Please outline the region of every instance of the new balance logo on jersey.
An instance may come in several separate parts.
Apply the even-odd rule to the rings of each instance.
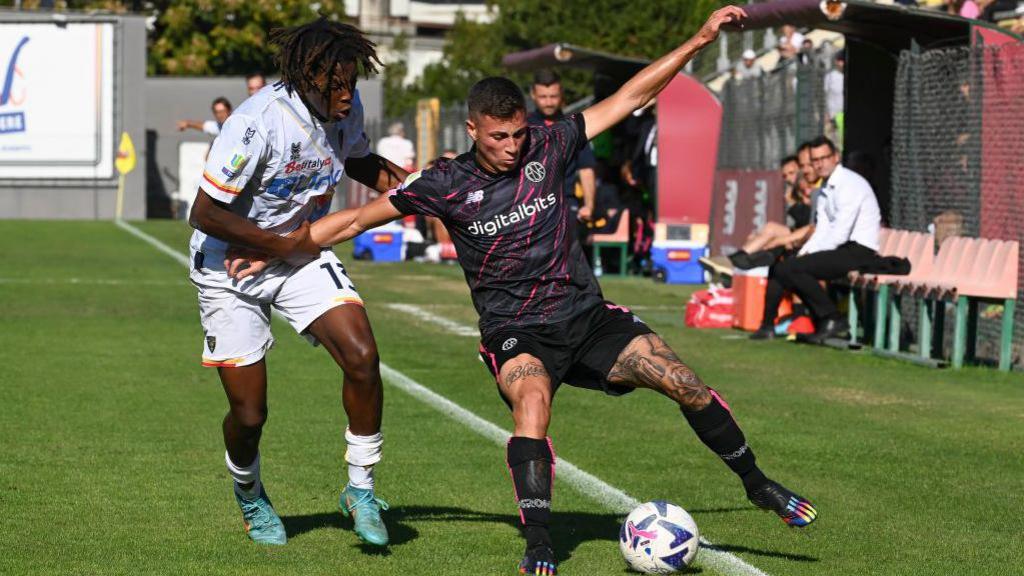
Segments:
[[[290,174],[299,171],[318,171],[322,168],[331,166],[332,162],[332,158],[328,157],[323,159],[319,158],[309,159],[302,161],[292,161],[285,165],[285,174]]]
[[[537,197],[530,203],[518,205],[512,212],[496,216],[487,221],[476,221],[469,225],[467,229],[469,233],[476,235],[486,235],[493,236],[506,227],[531,217],[541,211],[551,207],[556,203],[557,199],[554,193],[550,193],[545,197]]]
[[[466,199],[466,203],[478,203],[482,201],[484,193],[483,190],[476,190],[468,194]]]

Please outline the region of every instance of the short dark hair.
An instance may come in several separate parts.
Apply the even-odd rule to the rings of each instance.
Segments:
[[[797,153],[803,152],[805,150],[809,150],[812,146],[811,141],[804,141],[804,142],[800,144],[797,150]]]
[[[836,148],[834,144],[828,137],[824,136],[819,136],[809,142],[811,148],[815,148],[823,146],[828,146],[831,152],[834,153],[836,152]]]
[[[548,69],[542,69],[535,72],[533,79],[533,85],[548,86],[558,83],[560,83],[560,76],[552,70]]]
[[[505,77],[487,77],[474,84],[470,89],[467,99],[467,105],[470,116],[486,115],[496,118],[507,119],[526,109],[525,99],[521,90],[515,83]]]
[[[780,162],[780,167],[784,167],[786,165],[790,163],[798,163],[798,159],[796,155],[790,155],[783,158]]]
[[[211,109],[215,107],[219,104],[226,106],[229,111],[233,109],[232,105],[226,97],[221,96],[214,99],[211,105]]]
[[[265,75],[261,72],[257,71],[258,72],[254,72],[248,73],[245,77],[246,81],[250,80],[254,78],[259,77],[265,79]]]
[[[354,64],[356,75],[368,76],[377,72],[380,62],[376,53],[376,45],[365,36],[361,30],[349,24],[330,20],[323,15],[316,20],[305,24],[271,30],[269,42],[279,48],[276,60],[280,68],[281,78],[290,94],[294,88],[302,93],[319,91],[326,99],[331,91],[330,75],[340,63]],[[315,77],[325,71],[328,75],[328,81],[321,90],[315,84]]]

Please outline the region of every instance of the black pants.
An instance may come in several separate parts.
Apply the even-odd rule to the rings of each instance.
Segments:
[[[848,242],[835,249],[787,259],[777,264],[770,270],[765,299],[765,313],[762,322],[763,327],[772,327],[786,289],[796,292],[811,310],[816,320],[839,319],[839,315],[835,305],[819,284],[819,280],[833,280],[845,277],[849,271],[861,268],[869,263],[877,257],[876,252],[855,242]]]

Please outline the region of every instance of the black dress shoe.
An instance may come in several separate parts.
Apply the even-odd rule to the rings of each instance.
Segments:
[[[820,343],[832,338],[845,339],[849,339],[849,325],[845,320],[839,319],[828,319],[818,327],[813,336],[814,340]]]
[[[740,250],[728,256],[728,258],[735,268],[745,270],[755,267],[751,263],[749,254],[742,250]]]
[[[761,327],[756,331],[748,337],[752,340],[774,340],[777,336],[775,332],[774,327]]]
[[[760,251],[753,253],[748,256],[748,261],[751,267],[761,267],[770,266],[775,263],[775,262],[784,251],[782,248],[775,248],[775,249]]]

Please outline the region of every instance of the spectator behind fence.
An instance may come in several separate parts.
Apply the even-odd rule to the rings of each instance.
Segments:
[[[255,72],[247,75],[246,80],[247,91],[249,96],[252,96],[266,85],[266,80],[264,74],[260,72]]]
[[[756,61],[757,55],[753,50],[747,49],[742,54],[742,59],[741,63],[737,64],[735,71],[735,77],[740,80],[744,80],[754,78],[759,78],[763,73],[763,69]]]
[[[790,290],[798,294],[814,316],[816,331],[810,340],[822,343],[829,338],[840,338],[848,336],[849,327],[819,283],[820,280],[833,280],[845,277],[849,271],[861,268],[875,261],[880,225],[880,210],[874,193],[870,185],[863,177],[841,165],[838,151],[833,143],[824,136],[811,142],[811,159],[818,175],[826,181],[819,194],[816,225],[812,235],[796,257],[784,260],[771,268],[765,298],[765,310],[761,328],[752,335],[751,339],[770,339],[775,337],[774,322],[785,291]]]
[[[804,41],[804,35],[797,31],[795,26],[786,24],[782,26],[781,32],[782,34],[779,40],[779,48],[780,56],[782,60],[790,60],[794,58],[801,49]]]
[[[946,6],[947,13],[970,19],[976,19],[980,16],[981,11],[977,3],[972,0],[951,0]]]
[[[811,215],[809,194],[804,193],[800,185],[801,176],[797,155],[792,155],[783,159],[780,164],[780,174],[783,181],[784,199],[786,206],[786,224],[769,222],[749,235],[741,249],[728,257],[736,268],[745,269],[770,265],[786,250],[791,250],[808,235]]]
[[[809,65],[814,63],[815,54],[814,53],[815,50],[813,42],[810,38],[805,37],[802,42],[798,53],[797,54],[797,58],[800,63],[804,65]]]
[[[995,22],[995,14],[1000,13],[1011,12],[1018,8],[1018,0],[977,0],[977,4],[981,11],[979,19],[992,22]]]
[[[212,136],[219,135],[221,127],[230,115],[232,111],[232,105],[225,97],[218,97],[212,103],[211,107],[214,118],[213,120],[200,121],[192,120],[181,120],[177,122],[177,127],[179,131],[184,131],[191,128],[205,133]]]
[[[405,137],[405,132],[404,125],[400,122],[395,122],[390,125],[388,131],[389,135],[380,139],[377,144],[377,154],[408,171],[415,169],[415,149],[413,143]]]
[[[825,135],[836,142],[843,142],[845,110],[844,105],[845,51],[841,50],[834,56],[834,67],[824,77],[824,87],[826,110],[826,116]]]

